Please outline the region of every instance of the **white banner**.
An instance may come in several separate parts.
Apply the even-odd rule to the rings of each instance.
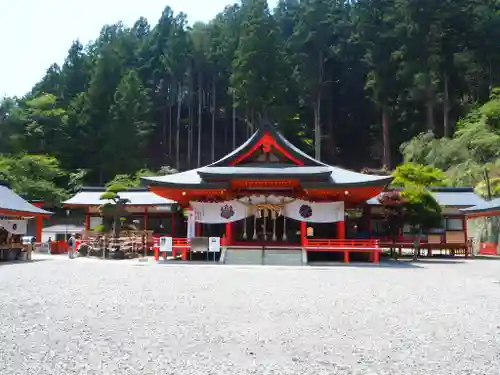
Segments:
[[[187,213],[187,238],[190,239],[194,238],[196,234],[195,233],[195,212],[192,210],[188,210]]]
[[[196,222],[207,223],[227,223],[241,220],[251,215],[251,210],[249,209],[243,204],[235,200],[231,201],[228,201],[216,203],[194,202],[190,202],[192,208],[195,213],[195,218]]]
[[[326,223],[344,221],[344,202],[311,202],[298,199],[285,205],[285,216],[286,216],[295,220],[309,222]]]
[[[16,220],[0,219],[0,227],[2,227],[9,232],[13,234],[19,235],[23,235],[26,234],[27,230],[27,221],[25,220]]]

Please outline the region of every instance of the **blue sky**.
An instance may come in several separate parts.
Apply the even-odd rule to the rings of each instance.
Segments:
[[[24,94],[43,76],[46,70],[53,62],[62,63],[73,40],[80,39],[84,44],[97,37],[103,24],[111,24],[120,20],[130,26],[141,16],[146,17],[151,24],[155,24],[165,6],[169,5],[176,12],[186,12],[190,23],[210,20],[227,5],[236,2],[231,0],[63,0],[0,0],[0,46],[1,50],[0,61],[0,98],[5,95],[11,96]],[[269,0],[270,6],[274,6],[277,0]]]

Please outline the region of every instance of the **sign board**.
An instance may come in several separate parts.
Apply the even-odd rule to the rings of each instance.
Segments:
[[[159,248],[160,246],[160,252],[172,252],[173,245],[173,241],[172,237],[160,237],[160,243]]]
[[[45,253],[49,253],[50,255],[50,244],[48,243],[41,243],[40,247],[40,251]]]
[[[209,252],[220,252],[220,237],[209,237]]]

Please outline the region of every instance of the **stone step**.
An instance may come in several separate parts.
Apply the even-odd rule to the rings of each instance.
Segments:
[[[236,249],[227,249],[225,255],[224,264],[249,265],[263,265],[262,258],[262,250],[248,249],[241,249],[234,250]]]
[[[272,265],[295,266],[299,266],[303,265],[303,257],[302,250],[299,249],[295,250],[264,250],[264,265]]]

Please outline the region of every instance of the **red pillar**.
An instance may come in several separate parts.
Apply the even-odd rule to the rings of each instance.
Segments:
[[[232,243],[232,228],[233,224],[232,222],[228,222],[225,226],[225,245],[231,245]]]
[[[301,222],[300,223],[300,231],[301,241],[301,245],[304,246],[307,244],[307,223],[303,221]]]
[[[465,255],[464,253],[465,258],[468,258],[469,252],[469,241],[468,236],[467,219],[466,215],[463,215],[462,220],[463,220],[463,224],[465,245]],[[472,254],[473,249],[470,249]]]
[[[87,212],[85,216],[85,229],[87,233],[90,229],[90,214]]]
[[[202,224],[198,222],[196,222],[195,225],[195,236],[197,237],[201,237],[202,235]]]
[[[42,242],[42,235],[43,221],[43,217],[39,216],[37,217],[36,218],[36,242]]]
[[[337,223],[337,239],[345,239],[345,221],[340,221],[338,222]]]

